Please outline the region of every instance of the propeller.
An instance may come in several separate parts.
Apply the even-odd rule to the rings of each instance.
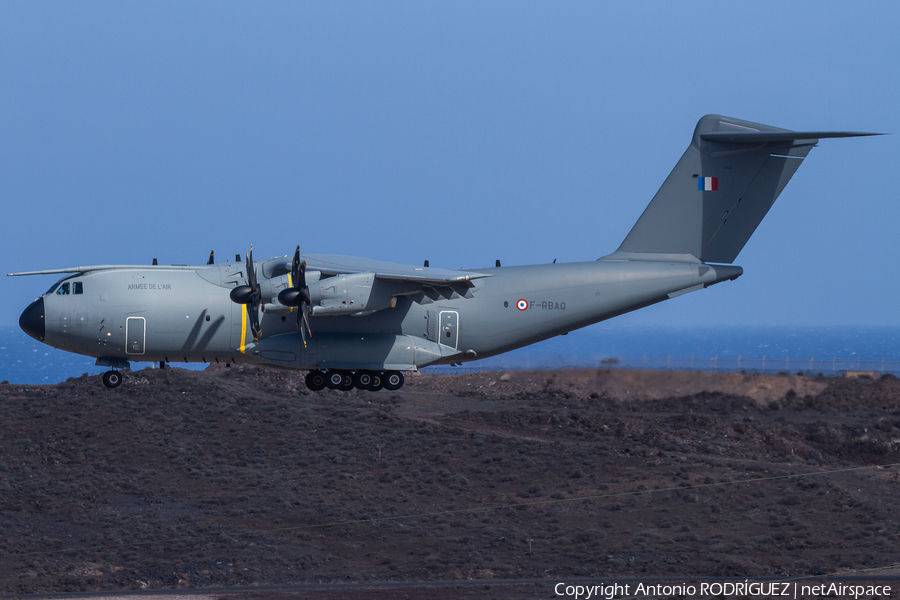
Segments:
[[[309,321],[310,307],[311,303],[309,289],[306,283],[305,275],[307,263],[300,260],[300,248],[298,244],[292,261],[291,274],[292,287],[281,291],[278,296],[279,302],[286,306],[299,306],[297,326],[306,347],[307,337],[312,335]]]
[[[245,305],[251,328],[254,340],[258,341],[259,337],[261,333],[259,321],[259,309],[261,293],[257,280],[252,257],[252,244],[250,250],[246,257],[247,285],[237,286],[230,293],[230,297],[233,302]]]

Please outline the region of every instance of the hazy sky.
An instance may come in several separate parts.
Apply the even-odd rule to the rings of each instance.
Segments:
[[[593,260],[615,250],[688,145],[695,123],[704,114],[717,113],[796,130],[857,130],[895,133],[877,138],[825,140],[812,152],[737,260],[745,276],[617,319],[633,325],[828,324],[900,325],[900,109],[900,3],[894,2],[407,2],[4,2],[0,3],[0,197],[3,231],[0,273],[110,263],[204,264],[211,248],[221,261],[253,245],[256,258],[289,254],[298,242],[306,253],[338,253],[450,268],[570,261]],[[2,278],[0,324],[15,324],[22,309],[57,278]]]

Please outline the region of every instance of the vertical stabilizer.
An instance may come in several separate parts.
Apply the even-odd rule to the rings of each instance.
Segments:
[[[797,132],[717,115],[707,115],[698,122],[690,145],[616,252],[604,258],[610,260],[650,260],[665,255],[667,260],[700,260],[704,262],[732,263],[811,149],[822,138],[874,135],[854,132]]]

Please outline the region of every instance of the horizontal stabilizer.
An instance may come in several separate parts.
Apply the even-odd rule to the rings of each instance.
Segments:
[[[866,136],[884,135],[880,133],[860,132],[829,132],[825,131],[809,132],[783,131],[785,132],[712,132],[700,134],[702,140],[713,142],[735,144],[748,144],[791,141],[798,140],[814,140],[832,138],[862,137]]]

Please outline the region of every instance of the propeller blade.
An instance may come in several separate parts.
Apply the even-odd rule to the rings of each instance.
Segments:
[[[294,287],[301,287],[298,282],[300,261],[300,248],[299,243],[296,248],[292,263],[291,271],[292,283]]]
[[[305,348],[307,341],[307,335],[312,338],[312,334],[309,323],[309,307],[308,303],[301,304],[298,316],[298,325]]]
[[[299,307],[297,318],[297,326],[305,347],[307,342],[307,336],[312,336],[309,320],[311,299],[309,289],[306,283],[305,274],[307,263],[300,258],[300,247],[298,243],[291,264],[291,287],[280,292],[278,296],[279,302],[286,306]]]
[[[246,301],[241,303],[245,304],[248,317],[254,339],[258,341],[261,334],[261,330],[259,320],[259,309],[261,294],[260,288],[257,281],[252,255],[252,244],[249,251],[246,255],[247,286],[239,286],[232,291],[232,300],[235,295]]]
[[[297,287],[305,291],[305,295],[307,303],[309,303],[309,297],[308,288],[306,284],[305,277],[305,273],[307,266],[306,260],[299,264],[297,280]]]
[[[292,287],[282,290],[278,295],[278,299],[280,303],[286,306],[298,306],[303,302],[309,303],[309,293],[305,283],[305,277],[306,261],[300,261],[299,244],[296,249],[292,262],[291,271],[291,281]]]
[[[304,326],[310,337],[312,336],[309,320],[310,310],[308,304],[302,304],[301,307],[301,311],[302,321]]]
[[[248,282],[251,287],[256,288],[257,286],[257,280],[252,255],[252,244],[249,251],[249,252],[246,256],[247,261],[246,262],[247,272],[248,278]]]
[[[251,331],[253,335],[255,341],[258,341],[261,334],[261,330],[259,322],[258,311],[254,309],[252,304],[247,304],[248,315],[250,318]]]

